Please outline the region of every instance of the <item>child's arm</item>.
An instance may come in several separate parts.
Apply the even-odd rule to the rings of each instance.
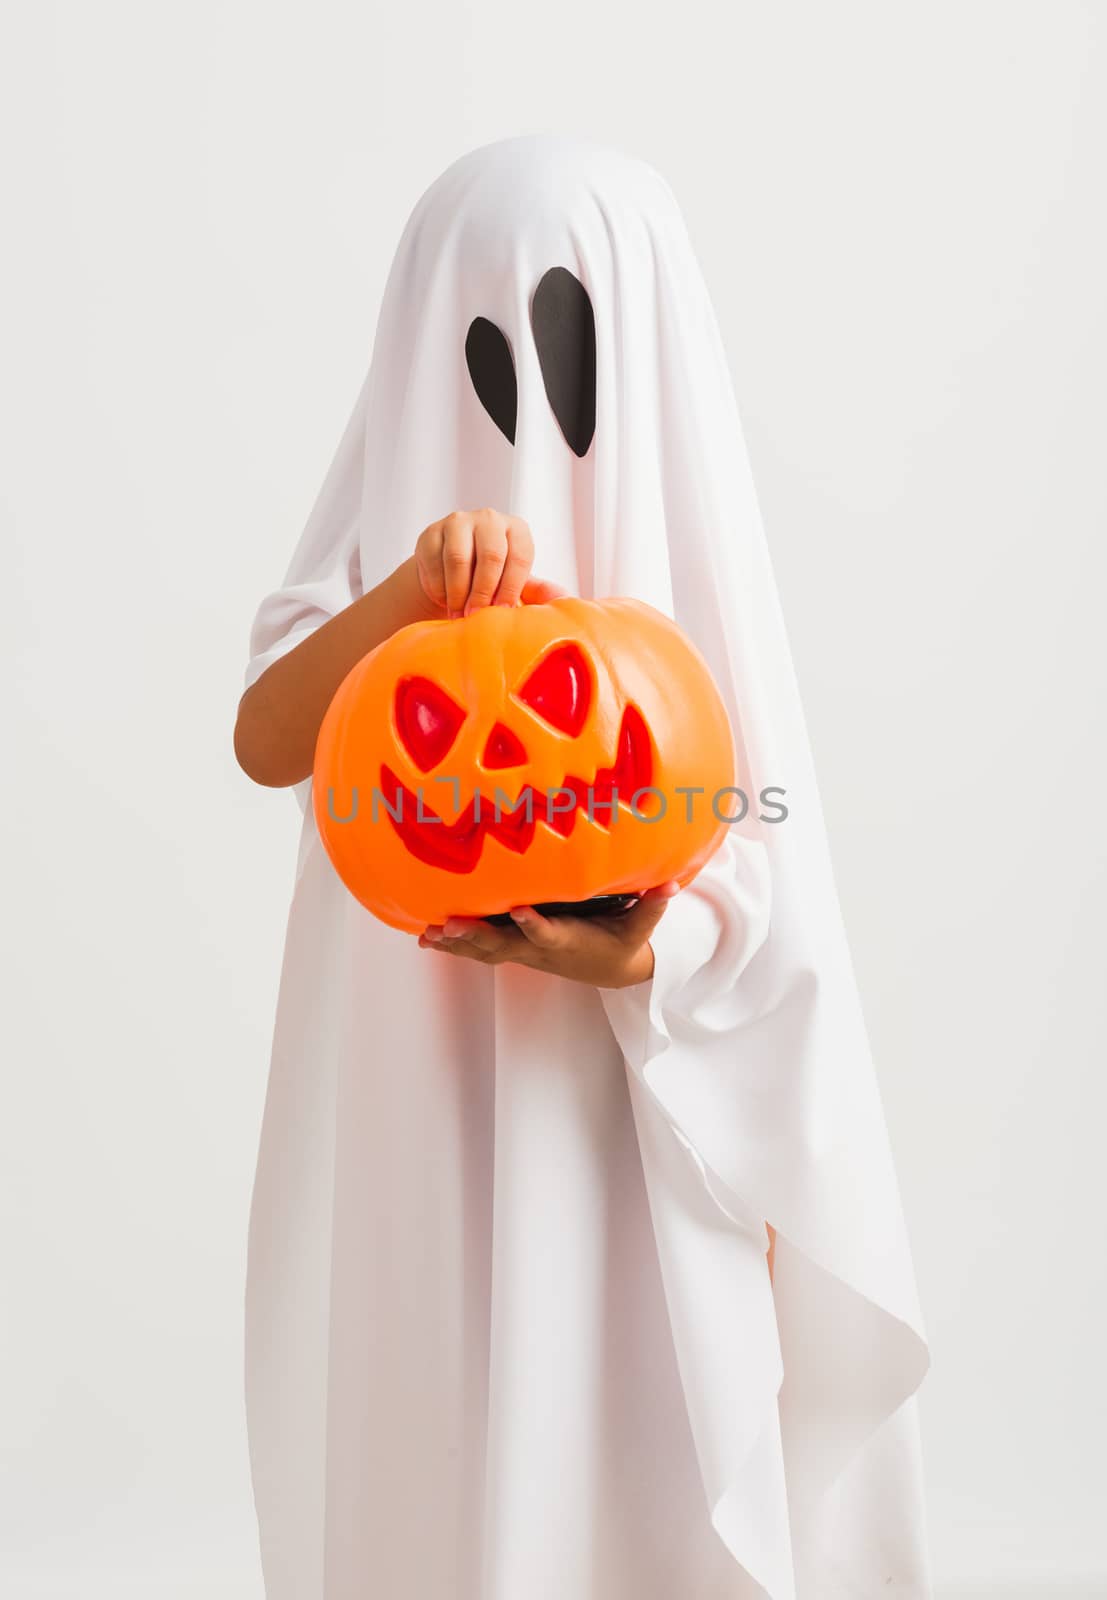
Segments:
[[[533,544],[527,523],[487,509],[456,513],[428,526],[419,537],[414,554],[378,585],[323,624],[286,655],[273,662],[240,699],[234,733],[234,750],[240,766],[255,782],[272,787],[292,786],[311,775],[319,726],[338,685],[363,656],[408,623],[456,615],[490,603],[512,604],[549,598],[554,587],[528,580],[533,557]]]
[[[442,615],[422,590],[412,556],[381,583],[319,627],[292,650],[269,666],[240,699],[234,733],[234,750],[241,768],[257,783],[273,787],[291,786],[310,775],[319,727],[336,688],[360,658],[407,623]]]

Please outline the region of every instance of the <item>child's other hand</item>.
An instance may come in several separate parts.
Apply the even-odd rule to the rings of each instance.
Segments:
[[[547,918],[528,905],[512,909],[515,927],[502,927],[474,918],[450,918],[444,925],[427,927],[418,946],[492,965],[514,962],[603,988],[622,988],[646,981],[653,976],[653,952],[648,941],[679,885],[672,880],[643,893],[637,903],[628,911],[609,917],[583,918],[564,916]]]
[[[540,603],[567,592],[553,584],[529,578],[535,551],[529,525],[521,518],[509,517],[488,507],[473,511],[456,511],[426,527],[420,535],[415,548],[415,562],[422,590],[431,603],[452,619],[492,604],[511,606],[521,603]]]

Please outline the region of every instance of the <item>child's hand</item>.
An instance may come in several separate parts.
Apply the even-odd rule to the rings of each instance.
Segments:
[[[567,592],[556,585],[529,578],[535,551],[529,525],[519,517],[508,517],[488,507],[470,512],[456,511],[425,528],[417,541],[414,558],[422,590],[431,603],[452,619],[491,604],[513,606],[521,602],[540,603]]]
[[[418,946],[492,965],[514,962],[603,988],[623,988],[648,980],[653,975],[653,952],[648,941],[679,885],[672,880],[644,893],[629,911],[608,917],[580,918],[565,916],[547,918],[531,907],[517,907],[511,912],[516,924],[512,929],[471,918],[450,918],[444,925],[427,927]]]

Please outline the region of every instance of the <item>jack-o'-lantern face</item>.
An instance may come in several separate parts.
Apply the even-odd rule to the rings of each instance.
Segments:
[[[647,605],[629,600],[593,602],[564,598],[545,605],[485,608],[464,619],[416,624],[402,630],[359,662],[337,691],[319,732],[313,784],[314,812],[323,843],[343,881],[366,907],[394,926],[416,932],[453,914],[482,916],[527,903],[644,889],[673,876],[686,882],[714,850],[725,828],[711,800],[734,781],[733,743],[724,708],[701,656],[673,623]]]

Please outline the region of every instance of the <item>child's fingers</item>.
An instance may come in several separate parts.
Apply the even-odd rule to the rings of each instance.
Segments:
[[[560,585],[549,580],[531,578],[523,586],[520,597],[523,604],[536,604],[547,603],[557,598],[567,596],[570,591]]]
[[[680,886],[676,880],[670,880],[644,892],[636,903],[628,910],[603,921],[624,943],[636,949],[646,943],[664,914],[670,900],[679,892]]]
[[[442,565],[444,580],[447,616],[456,616],[462,613],[469,591],[473,565],[474,542],[472,519],[466,512],[452,512],[443,522]]]
[[[436,605],[446,609],[446,590],[442,559],[442,551],[444,536],[442,522],[437,522],[424,529],[416,544],[415,559],[421,585],[426,595]]]
[[[453,619],[492,604],[515,606],[523,597],[534,603],[567,592],[550,583],[529,584],[535,545],[527,522],[487,507],[471,512],[458,510],[424,529],[417,542],[415,556],[421,585],[431,601]]]
[[[442,926],[443,941],[454,953],[493,963],[509,958],[518,959],[520,945],[526,947],[516,930],[489,923],[481,919],[457,917],[450,917]]]
[[[464,614],[469,614],[492,603],[509,557],[509,540],[506,521],[496,513],[482,512],[474,528],[475,564],[469,593],[464,605]]]
[[[495,597],[496,604],[514,606],[519,600],[534,561],[534,544],[529,525],[520,518],[510,518],[506,525],[507,552]]]
[[[510,911],[513,922],[528,942],[543,950],[550,951],[562,948],[566,942],[567,935],[565,927],[556,920],[547,918],[540,913],[532,906],[518,906]]]
[[[450,917],[442,926],[443,935],[448,940],[464,940],[478,948],[488,950],[494,949],[501,936],[497,927],[478,918]]]

